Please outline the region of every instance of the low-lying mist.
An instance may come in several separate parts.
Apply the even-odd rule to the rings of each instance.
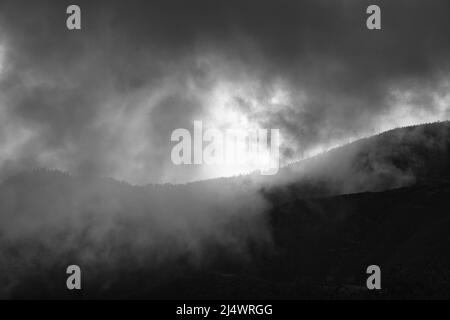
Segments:
[[[29,273],[40,269],[45,270],[64,261],[93,269],[107,270],[125,268],[138,269],[142,267],[167,269],[173,262],[195,268],[206,265],[218,254],[229,253],[244,262],[250,255],[249,250],[270,246],[270,238],[263,213],[269,206],[260,194],[244,186],[213,181],[202,184],[172,186],[168,185],[154,185],[143,187],[132,186],[110,179],[97,179],[74,177],[55,171],[38,170],[15,176],[4,182],[0,189],[0,239],[1,247],[0,256],[2,296],[14,289],[15,284]],[[52,275],[42,274],[47,277]]]
[[[96,290],[99,296],[108,291],[122,275],[142,272],[153,277],[150,283],[142,286],[156,286],[186,270],[199,270],[220,265],[232,270],[234,264],[243,267],[259,257],[275,254],[279,248],[273,242],[270,216],[273,206],[303,198],[369,191],[380,191],[448,178],[450,174],[448,153],[450,130],[449,122],[398,129],[356,142],[284,168],[275,176],[262,176],[254,175],[217,179],[182,185],[160,185],[134,186],[111,179],[71,175],[57,171],[41,169],[15,175],[4,181],[0,186],[0,297],[20,296],[25,289],[47,287],[65,289],[65,268],[70,264],[78,264],[86,275],[86,283]],[[29,283],[29,279],[40,279],[38,284]]]

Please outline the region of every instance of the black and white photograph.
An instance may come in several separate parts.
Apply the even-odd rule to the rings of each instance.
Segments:
[[[446,0],[177,0],[0,0],[0,300],[116,300],[181,301],[166,314],[203,318],[276,314],[272,300],[450,300],[450,2]],[[217,301],[217,308],[195,302]],[[232,305],[220,301],[243,301]]]

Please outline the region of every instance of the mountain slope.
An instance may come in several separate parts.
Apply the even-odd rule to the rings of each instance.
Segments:
[[[176,186],[167,185],[133,186],[110,179],[74,177],[56,171],[40,170],[17,175],[3,182],[0,187],[0,297],[27,297],[104,298],[108,297],[193,298],[315,298],[367,297],[365,268],[371,264],[381,265],[383,274],[383,292],[369,295],[376,298],[403,297],[450,297],[450,257],[447,249],[450,242],[449,197],[450,189],[449,160],[450,122],[439,123],[399,129],[353,143],[283,169],[274,177],[249,176],[214,180]],[[70,263],[82,266],[86,290],[78,294],[65,289],[65,269]]]

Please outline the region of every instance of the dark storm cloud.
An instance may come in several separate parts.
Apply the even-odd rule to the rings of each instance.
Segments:
[[[10,123],[9,135],[17,135],[17,127],[24,127],[24,143],[9,142],[11,151],[2,157],[2,168],[6,170],[5,159],[14,154],[15,162],[56,167],[74,172],[114,176],[139,183],[154,181],[174,181],[176,175],[181,180],[202,177],[195,172],[170,166],[170,132],[176,128],[189,126],[193,119],[201,119],[209,107],[204,100],[205,94],[223,79],[244,87],[250,82],[253,86],[253,98],[262,104],[270,99],[279,81],[290,97],[285,101],[269,104],[257,112],[250,107],[249,97],[236,92],[236,106],[264,127],[279,128],[289,143],[285,144],[284,155],[294,158],[311,148],[337,139],[352,137],[375,130],[380,115],[388,114],[397,105],[391,94],[397,90],[418,92],[410,103],[414,107],[435,112],[433,92],[445,96],[449,64],[450,4],[446,1],[194,1],[77,1],[82,10],[82,31],[69,32],[65,27],[67,1],[2,1],[0,5],[0,42],[5,49],[4,65],[1,77],[1,97],[3,121]],[[370,31],[365,28],[366,9],[369,4],[378,4],[382,10],[382,31]]]

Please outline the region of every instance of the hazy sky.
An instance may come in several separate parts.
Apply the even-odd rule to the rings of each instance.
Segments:
[[[240,171],[200,166],[176,166],[171,163],[170,152],[174,144],[170,140],[171,132],[178,128],[191,129],[195,119],[220,128],[236,126],[280,129],[283,140],[282,153],[283,161],[291,161],[358,137],[403,125],[448,119],[450,98],[450,2],[446,0],[364,1],[298,1],[233,0],[145,1],[0,1],[0,178],[28,168],[44,167],[76,173],[108,176],[138,184],[162,182],[181,182],[232,174]],[[82,9],[82,31],[69,31],[66,27],[66,6],[77,3]],[[370,3],[381,6],[382,30],[370,31],[366,28],[366,8]]]

